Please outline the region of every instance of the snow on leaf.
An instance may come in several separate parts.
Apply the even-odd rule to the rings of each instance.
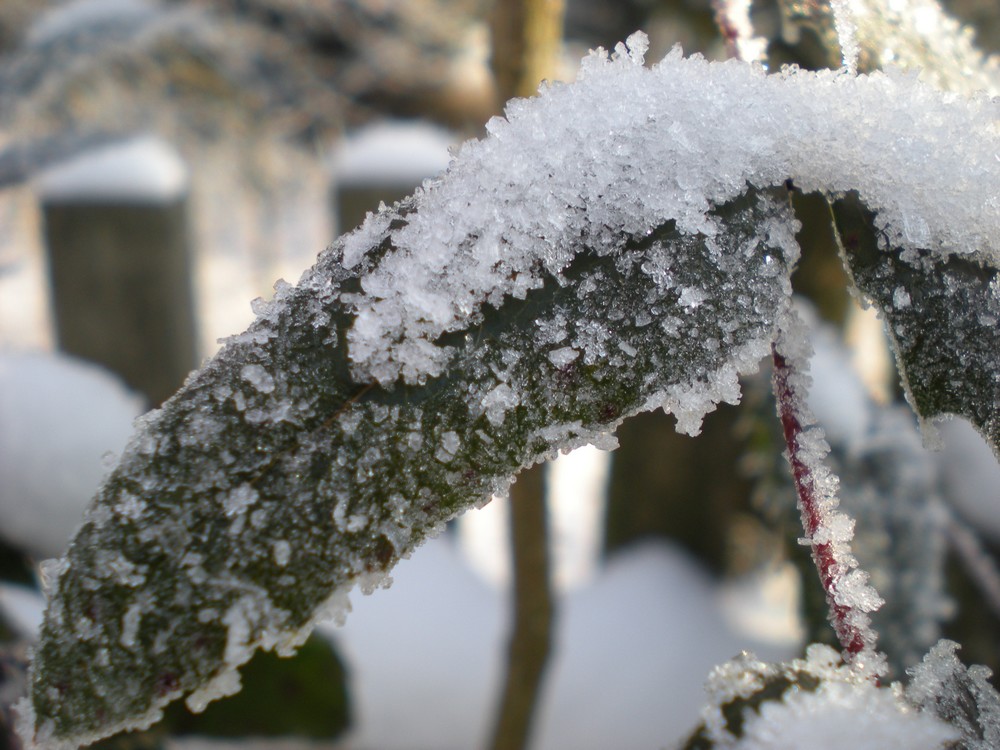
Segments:
[[[794,750],[807,747],[812,750],[940,750],[957,737],[957,730],[932,711],[919,711],[906,699],[900,685],[880,686],[866,674],[842,663],[837,652],[826,646],[814,644],[807,649],[806,657],[781,664],[765,663],[746,653],[715,669],[705,683],[710,701],[703,711],[704,723],[685,745],[686,750],[700,750],[704,748],[728,748],[732,750]]]
[[[705,209],[733,200],[750,186],[767,189],[792,178],[799,189],[835,195],[853,189],[876,215],[877,225],[894,245],[927,247],[935,260],[957,256],[994,266],[1000,265],[1000,216],[993,197],[1000,182],[1000,135],[995,128],[996,104],[985,98],[962,98],[938,92],[899,72],[856,77],[832,71],[814,73],[790,69],[768,76],[762,68],[731,61],[719,64],[681,56],[678,50],[649,70],[622,44],[615,56],[597,52],[585,60],[577,83],[544,87],[537,98],[510,102],[506,119],[495,118],[486,126],[492,137],[463,145],[444,180],[415,197],[419,217],[390,232],[396,251],[364,273],[353,303],[359,320],[349,333],[354,375],[388,384],[400,378],[415,383],[444,371],[449,353],[431,345],[442,334],[465,327],[484,305],[536,289],[545,273],[556,273],[568,263],[581,239],[601,256],[618,249],[621,234],[641,235],[671,219],[686,233],[718,231]],[[382,229],[377,219],[366,226],[371,237]]]
[[[456,513],[504,489],[518,469],[562,448],[603,440],[623,416],[660,405],[679,388],[696,396],[675,406],[693,420],[711,406],[715,385],[755,368],[770,339],[775,313],[788,292],[787,248],[770,240],[775,225],[791,222],[786,206],[752,193],[711,214],[723,229],[713,236],[682,234],[669,222],[648,235],[624,238],[619,254],[600,257],[582,244],[574,261],[520,299],[512,297],[440,343],[453,351],[447,372],[420,385],[381,386],[352,380],[345,333],[353,321],[346,295],[360,280],[340,263],[343,242],[334,246],[296,288],[283,288],[250,330],[254,335],[235,338],[161,409],[145,417],[120,464],[99,491],[53,590],[33,668],[32,700],[39,744],[69,746],[154,720],[161,706],[185,694],[194,708],[240,687],[235,670],[259,647],[287,651],[299,643],[331,597],[343,612],[346,591],[356,582],[371,589],[389,567]],[[536,332],[559,321],[578,357],[551,356],[562,343],[537,346]],[[145,581],[136,588],[107,566],[109,550],[144,567]],[[671,259],[677,270],[669,284],[642,269],[647,258]],[[679,289],[697,284],[705,297],[697,309],[683,307]],[[142,500],[141,512],[121,513],[124,496]],[[253,414],[282,412],[283,420],[261,424]],[[395,226],[410,219],[403,207],[390,215]],[[489,398],[502,385],[508,389],[504,401]]]

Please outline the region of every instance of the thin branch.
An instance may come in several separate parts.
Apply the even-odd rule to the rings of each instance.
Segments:
[[[805,409],[801,374],[797,372],[792,360],[779,350],[779,344],[772,344],[774,393],[787,450],[786,457],[790,463],[805,535],[804,543],[809,544],[827,601],[830,620],[845,653],[845,661],[856,661],[861,653],[873,656],[877,637],[872,629],[866,612],[878,607],[882,602],[867,583],[867,576],[859,570],[848,543],[853,533],[853,522],[838,510],[838,502],[831,490],[834,485],[832,478],[821,463],[822,456],[828,449],[820,434],[813,434],[809,428],[813,421]]]

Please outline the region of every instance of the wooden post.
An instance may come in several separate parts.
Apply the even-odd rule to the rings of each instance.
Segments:
[[[171,396],[198,362],[189,241],[186,173],[177,156],[159,141],[145,138],[88,153],[45,172],[39,183],[58,347],[67,352],[106,365],[156,405]]]
[[[605,525],[604,554],[608,556],[636,541],[648,538],[668,539],[680,544],[714,572],[721,574],[727,568],[728,540],[735,513],[748,507],[752,483],[738,470],[741,445],[733,433],[738,414],[734,408],[723,405],[706,416],[701,435],[696,439],[676,433],[673,418],[659,410],[639,415],[625,422],[617,431],[620,447],[612,454]]]

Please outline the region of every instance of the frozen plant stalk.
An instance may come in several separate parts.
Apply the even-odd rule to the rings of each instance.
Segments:
[[[877,634],[872,630],[869,614],[884,603],[868,582],[868,575],[860,570],[850,548],[855,523],[840,510],[837,495],[838,481],[822,462],[830,450],[822,430],[818,427],[806,404],[808,357],[811,352],[801,320],[789,310],[778,337],[772,345],[773,387],[786,447],[786,457],[790,465],[805,533],[802,543],[810,546],[828,604],[830,621],[844,650],[845,660],[876,677],[886,670],[884,655],[876,652]]]

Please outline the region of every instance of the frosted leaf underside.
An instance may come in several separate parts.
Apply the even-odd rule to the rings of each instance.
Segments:
[[[766,350],[777,311],[788,293],[784,248],[769,246],[767,230],[789,223],[788,209],[752,193],[716,213],[726,230],[715,238],[681,234],[669,223],[643,238],[625,238],[618,253],[599,257],[582,245],[570,265],[521,300],[508,298],[467,330],[446,335],[453,356],[446,373],[419,386],[401,385],[388,389],[351,380],[344,335],[353,321],[339,294],[357,286],[357,276],[341,267],[341,245],[334,246],[297,288],[284,288],[247,333],[233,339],[161,409],[149,416],[100,491],[59,575],[35,658],[32,698],[40,731],[72,744],[150,720],[150,710],[211,682],[221,694],[233,688],[224,675],[247,659],[257,645],[280,646],[307,626],[330,596],[366,574],[387,569],[453,514],[505,488],[514,472],[558,448],[598,439],[626,415],[679,396],[671,388],[711,391],[707,384],[750,368]],[[391,214],[394,225],[406,221],[405,210]]]
[[[834,203],[834,215],[852,277],[859,289],[876,305],[885,318],[909,401],[923,421],[951,415],[964,417],[974,424],[1000,458],[1000,269],[956,256],[941,262],[920,248],[907,251],[892,247],[874,228],[873,216],[851,195]]]

